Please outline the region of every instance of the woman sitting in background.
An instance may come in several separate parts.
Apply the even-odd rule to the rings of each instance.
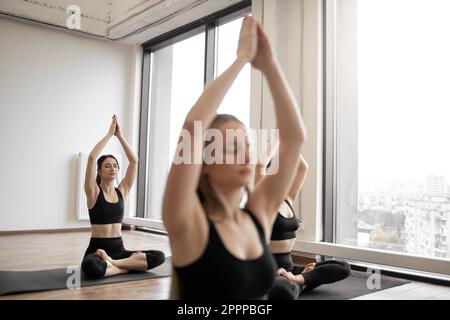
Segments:
[[[277,275],[273,286],[269,294],[269,299],[277,300],[282,299],[296,299],[302,291],[309,291],[321,285],[336,282],[344,279],[348,277],[350,273],[350,266],[345,262],[331,260],[315,263],[310,263],[303,267],[295,266],[292,260],[292,250],[296,240],[296,232],[299,227],[299,222],[295,214],[293,203],[300,192],[305,181],[308,169],[308,164],[301,154],[299,155],[300,161],[298,166],[294,172],[295,177],[289,190],[288,195],[278,210],[277,216],[273,226],[269,247],[275,258],[278,266]],[[269,176],[277,169],[266,162],[262,156],[255,172],[255,186],[267,177],[260,175],[267,169],[266,175]],[[278,147],[276,143],[271,149],[272,153],[276,152]],[[272,159],[271,155],[266,159]],[[265,155],[268,155],[267,150]]]
[[[107,134],[94,148],[89,155],[86,171],[84,190],[86,194],[92,233],[90,241],[81,266],[83,272],[90,278],[106,277],[131,271],[145,271],[160,265],[166,260],[163,252],[154,250],[138,251],[130,251],[125,249],[121,235],[122,222],[124,214],[124,202],[130,191],[135,180],[138,162],[137,158],[123,136],[116,116],[113,116],[110,128]],[[112,155],[104,155],[97,159],[97,170],[95,166],[95,162],[102,149],[113,136],[117,137],[123,147],[129,162],[125,176],[115,189],[114,184],[117,177],[119,166],[116,158]]]

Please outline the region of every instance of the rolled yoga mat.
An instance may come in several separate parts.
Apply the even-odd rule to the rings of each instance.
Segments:
[[[51,290],[66,289],[77,285],[76,273],[74,269],[62,268],[60,269],[29,271],[0,271],[0,295]],[[153,278],[166,277],[170,276],[172,271],[171,257],[167,257],[163,264],[146,272],[132,272],[125,274],[121,274],[111,277],[96,279],[89,279],[81,272],[78,278],[81,287],[114,283],[149,279]],[[80,270],[78,265],[76,269]]]

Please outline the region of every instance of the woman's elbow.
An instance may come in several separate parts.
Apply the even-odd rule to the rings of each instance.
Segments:
[[[301,129],[299,135],[298,139],[301,146],[303,146],[305,143],[307,139],[307,134],[305,130],[303,129]]]
[[[283,141],[292,144],[298,145],[300,149],[304,144],[305,144],[307,136],[305,130],[304,130],[300,128],[298,130],[294,130],[288,133],[286,133],[283,137],[280,133],[280,142]]]
[[[300,157],[299,171],[303,172],[307,172],[309,168],[309,164],[304,158],[301,154]]]
[[[129,160],[130,164],[138,164],[139,160],[139,158],[137,157],[133,157],[133,158]]]
[[[183,130],[187,130],[190,134],[194,134],[195,124],[196,121],[194,119],[187,117],[184,122],[183,126]]]
[[[303,136],[299,135],[289,135],[289,136],[282,138],[280,135],[280,145],[283,144],[289,146],[290,152],[294,152],[298,154],[300,153],[305,142],[305,140]]]

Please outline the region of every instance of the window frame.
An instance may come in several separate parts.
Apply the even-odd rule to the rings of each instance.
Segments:
[[[336,56],[337,52],[336,11],[336,0],[323,0],[323,100],[323,133],[324,139],[323,144],[323,210],[322,214],[323,224],[323,237],[322,242],[304,241],[299,242],[303,252],[319,254],[323,257],[335,257],[354,261],[371,263],[380,266],[396,267],[405,270],[412,270],[414,275],[420,272],[430,272],[424,277],[432,277],[436,274],[450,276],[450,259],[436,258],[376,249],[340,244],[336,243],[337,237],[337,230],[336,226],[337,218],[337,161],[337,132],[336,128],[337,116],[336,108],[337,102],[337,89],[338,81]],[[354,156],[358,158],[358,152],[353,152]]]
[[[140,115],[139,132],[139,149],[138,154],[140,161],[139,160],[137,179],[137,194],[136,217],[129,220],[145,228],[164,231],[164,227],[162,221],[157,219],[151,219],[144,217],[148,207],[148,179],[150,171],[148,152],[150,148],[150,134],[152,134],[151,117],[151,96],[152,54],[161,49],[205,32],[205,51],[204,86],[216,77],[216,66],[217,31],[220,26],[252,12],[252,0],[244,0],[203,18],[164,34],[142,44],[143,52],[141,91]]]

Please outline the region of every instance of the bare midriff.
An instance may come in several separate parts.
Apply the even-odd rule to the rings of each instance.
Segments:
[[[121,237],[121,230],[122,224],[120,223],[115,223],[111,224],[95,224],[91,225],[91,230],[92,232],[91,237],[94,238],[110,238]]]
[[[279,240],[271,240],[269,244],[269,248],[272,253],[286,253],[292,251],[296,239],[294,237],[293,239]]]

